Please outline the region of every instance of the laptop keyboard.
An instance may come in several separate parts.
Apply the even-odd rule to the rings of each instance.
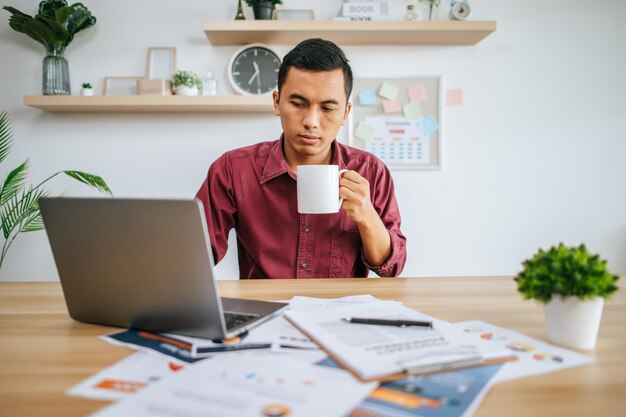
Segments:
[[[249,314],[230,312],[224,312],[224,317],[225,321],[226,329],[229,330],[239,327],[259,317],[258,315],[253,314]]]

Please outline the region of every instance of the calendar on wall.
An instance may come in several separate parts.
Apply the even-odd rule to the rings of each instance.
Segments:
[[[442,153],[442,76],[416,76],[401,78],[354,78],[352,108],[348,129],[349,144],[367,151],[377,156],[391,169],[440,169]]]

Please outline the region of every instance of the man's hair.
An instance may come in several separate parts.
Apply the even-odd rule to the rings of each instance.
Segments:
[[[351,68],[344,53],[337,45],[330,41],[317,38],[304,40],[300,43],[285,56],[280,66],[278,77],[278,88],[279,94],[287,77],[288,71],[292,66],[300,69],[316,71],[332,71],[338,69],[342,69],[344,78],[344,85],[346,97],[348,101],[351,94],[353,83],[353,77]]]

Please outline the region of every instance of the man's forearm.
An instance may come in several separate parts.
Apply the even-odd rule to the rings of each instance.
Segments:
[[[391,252],[391,239],[388,232],[383,223],[376,213],[369,221],[358,225],[359,232],[361,237],[365,257],[371,266],[380,266],[387,260]]]

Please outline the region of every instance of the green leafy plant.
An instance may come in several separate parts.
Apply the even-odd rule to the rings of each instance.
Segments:
[[[81,87],[85,89],[92,89],[92,85],[88,82],[86,82],[81,84]]]
[[[96,19],[84,5],[79,2],[68,6],[67,0],[44,0],[39,5],[38,13],[33,17],[9,6],[2,7],[13,15],[9,19],[9,26],[16,31],[23,33],[41,44],[48,50],[62,50],[72,42],[75,34],[96,24]]]
[[[571,296],[584,300],[599,297],[607,298],[617,290],[616,283],[619,277],[609,273],[605,260],[600,259],[599,255],[590,254],[584,244],[577,247],[568,247],[561,243],[556,247],[552,247],[546,251],[542,249],[531,258],[523,262],[524,269],[514,278],[518,285],[518,291],[527,299],[533,299],[543,303],[548,303],[554,295],[563,298]]]
[[[202,86],[202,82],[198,75],[194,71],[190,71],[178,70],[174,75],[172,79],[172,85],[174,89],[180,86],[194,87],[201,88]]]
[[[257,4],[264,2],[270,2],[274,5],[280,4],[284,4],[282,0],[245,0],[246,4],[251,7]]]
[[[53,174],[37,185],[26,188],[25,183],[28,166],[28,159],[26,161],[8,173],[5,179],[0,184],[0,219],[2,232],[4,240],[0,257],[0,268],[9,248],[17,236],[23,232],[31,232],[44,229],[38,202],[39,198],[49,195],[49,192],[42,186],[59,174],[64,174],[101,192],[112,195],[111,191],[105,181],[99,176],[79,171],[60,171]],[[0,164],[4,161],[9,153],[12,145],[12,137],[8,112],[0,112]]]

